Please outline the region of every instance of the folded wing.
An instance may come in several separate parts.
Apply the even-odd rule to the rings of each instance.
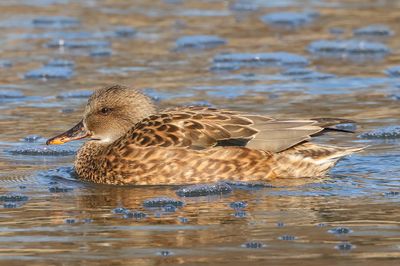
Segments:
[[[318,120],[277,120],[269,117],[257,115],[250,115],[237,112],[216,109],[205,107],[185,107],[181,108],[170,109],[142,120],[138,123],[122,138],[119,141],[121,146],[132,145],[144,147],[152,146],[169,147],[183,147],[198,150],[205,149],[216,146],[245,146],[250,148],[273,152],[279,152],[311,138],[311,136],[325,129]]]

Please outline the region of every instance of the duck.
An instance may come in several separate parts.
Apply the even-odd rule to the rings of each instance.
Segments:
[[[341,147],[312,143],[313,139],[328,131],[347,131],[334,128],[335,124],[351,122],[352,120],[333,118],[297,119],[277,119],[268,116],[202,106],[177,107],[159,110],[151,98],[131,87],[120,85],[112,85],[95,90],[89,98],[81,121],[65,132],[47,140],[46,144],[50,145],[63,144],[67,142],[86,138],[87,140],[78,151],[74,164],[75,171],[81,180],[100,184],[121,185],[177,185],[203,183],[212,183],[224,180],[252,182],[253,181],[269,181],[279,178],[299,178],[322,177],[343,157],[362,150],[360,147]]]

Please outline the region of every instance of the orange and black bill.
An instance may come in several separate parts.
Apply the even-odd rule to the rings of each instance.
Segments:
[[[86,137],[90,136],[90,134],[85,128],[83,124],[83,121],[80,121],[79,123],[67,131],[54,137],[47,140],[45,144],[49,145],[63,144],[70,141],[82,139]]]

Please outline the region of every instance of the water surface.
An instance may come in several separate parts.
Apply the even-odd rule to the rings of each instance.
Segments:
[[[395,1],[208,1],[181,1],[177,0],[131,1],[20,0],[1,2],[0,29],[0,263],[15,265],[50,263],[58,264],[145,265],[181,264],[186,265],[241,265],[245,263],[283,265],[305,264],[310,265],[398,265],[400,256],[400,180],[399,51],[399,4]],[[180,105],[200,104],[264,114],[281,118],[341,117],[358,121],[356,134],[333,133],[317,140],[324,143],[346,146],[370,145],[365,152],[343,159],[327,177],[320,179],[282,179],[265,186],[237,184],[214,195],[183,197],[181,187],[121,187],[94,185],[77,181],[72,169],[74,154],[82,143],[74,143],[57,147],[44,147],[45,139],[67,129],[79,120],[90,90],[113,83],[125,84],[143,90],[165,107]],[[157,197],[168,197],[168,201],[156,206],[145,204]],[[355,125],[342,125],[353,129]]]

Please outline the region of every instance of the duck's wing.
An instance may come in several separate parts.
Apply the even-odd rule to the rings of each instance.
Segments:
[[[144,119],[138,123],[123,137],[115,144],[122,146],[131,144],[144,147],[152,146],[171,147],[184,147],[198,150],[218,146],[245,146],[251,148],[274,152],[282,151],[308,139],[313,135],[323,130],[325,127],[318,126],[319,122],[315,120],[278,120],[265,116],[244,114],[242,113],[205,107],[186,107],[182,108],[169,109],[157,114]]]

